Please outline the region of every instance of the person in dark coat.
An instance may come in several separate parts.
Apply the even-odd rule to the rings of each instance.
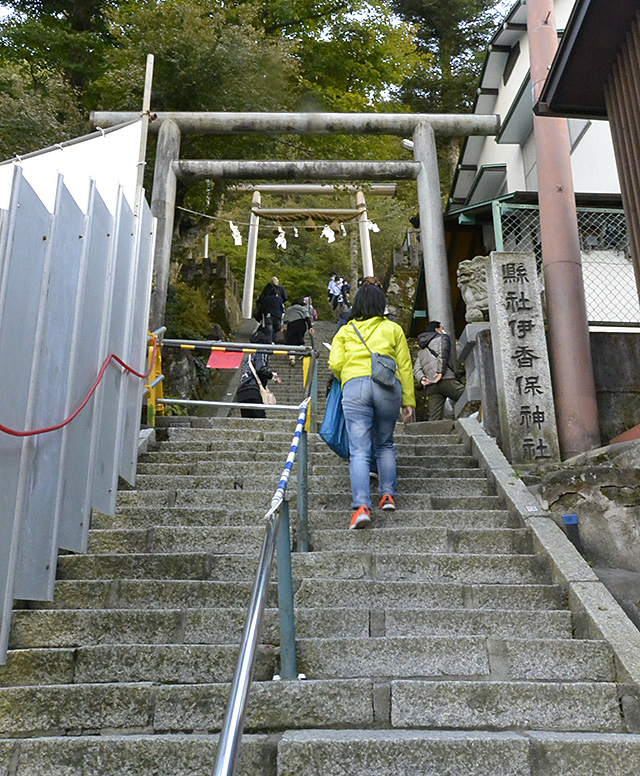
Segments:
[[[286,325],[285,342],[286,345],[304,345],[304,337],[307,330],[314,334],[309,308],[305,304],[303,298],[297,298],[293,302],[285,311],[282,323]],[[291,355],[289,359],[291,367],[295,365],[295,355]]]
[[[279,279],[274,275],[270,280],[265,286],[259,297],[258,302],[260,302],[265,296],[269,295],[274,288],[276,288],[282,299],[283,303],[288,302],[288,294],[285,288],[279,283]]]
[[[262,404],[262,397],[253,370],[255,371],[264,388],[272,378],[279,386],[283,381],[269,368],[269,354],[263,353],[251,354],[243,366],[239,385],[236,391],[236,401],[240,403],[249,403]],[[240,408],[241,417],[252,418],[266,418],[266,413],[264,409],[254,409]],[[258,330],[251,338],[251,343],[264,344],[270,344],[266,334]]]
[[[280,293],[276,287],[272,286],[271,290],[258,303],[258,311],[263,322],[263,328],[269,338],[269,342],[273,343],[275,334],[281,330],[282,320],[284,312],[284,304]]]

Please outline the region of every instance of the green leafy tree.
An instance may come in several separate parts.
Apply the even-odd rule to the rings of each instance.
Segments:
[[[403,99],[414,109],[429,112],[467,112],[471,107],[486,46],[496,26],[496,7],[502,5],[496,0],[391,0],[392,7],[402,18],[413,24],[416,31],[416,43],[420,52],[426,55],[418,67],[404,82],[402,88]]]
[[[411,74],[402,81],[400,92],[403,101],[414,111],[430,113],[452,113],[469,112],[472,108],[487,44],[495,30],[498,19],[505,9],[506,0],[390,0],[394,11],[413,26],[416,32],[415,42],[421,56],[419,62]],[[438,140],[438,149],[442,196],[444,201],[448,197],[461,143],[459,138]]]

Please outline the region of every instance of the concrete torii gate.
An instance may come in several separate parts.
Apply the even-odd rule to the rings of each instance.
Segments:
[[[192,181],[207,179],[282,180],[331,180],[376,181],[413,179],[417,181],[422,245],[429,315],[442,321],[448,331],[454,331],[451,295],[447,263],[435,136],[497,135],[501,121],[497,115],[348,113],[293,113],[161,112],[155,114],[149,129],[159,132],[151,207],[153,215],[158,219],[151,312],[151,329],[163,325],[170,261],[177,178]],[[413,137],[414,161],[294,161],[180,160],[179,155],[182,132],[189,134],[384,134]],[[140,115],[133,112],[92,112],[91,118],[94,125],[108,127],[136,119]]]

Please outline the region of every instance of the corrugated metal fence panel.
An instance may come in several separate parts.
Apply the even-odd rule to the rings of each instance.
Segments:
[[[154,246],[155,241],[154,220],[147,202],[142,195],[137,222],[138,230],[136,252],[138,256],[137,275],[135,281],[134,302],[132,312],[129,352],[129,362],[136,371],[145,373],[148,323]],[[121,477],[131,485],[135,484],[141,409],[144,386],[143,381],[128,373],[125,377],[127,384],[124,424],[119,473]]]
[[[101,342],[106,339],[107,322],[105,316],[110,296],[110,278],[114,254],[110,249],[114,231],[114,220],[94,185],[90,193],[89,206],[84,226],[86,259],[79,297],[80,301],[71,356],[69,401],[66,415],[80,405],[96,378],[105,355],[101,348]],[[58,543],[61,548],[77,552],[86,552],[91,506],[91,468],[97,444],[97,398],[95,394],[76,419],[64,429],[65,441],[65,454],[61,469],[62,491],[59,506],[59,528]]]
[[[112,364],[107,370],[101,385],[99,399],[100,415],[97,450],[93,470],[92,507],[106,514],[115,515],[120,448],[122,437],[122,426],[121,391],[124,381],[120,368]],[[113,353],[126,355],[127,325],[131,274],[135,268],[134,260],[135,229],[133,212],[120,192],[115,227],[115,255],[111,289],[108,330],[105,355]]]
[[[5,425],[19,430],[24,429],[27,418],[29,387],[31,382],[34,353],[51,216],[22,175],[20,169],[16,167],[8,219],[4,230],[6,240],[0,262],[0,399],[0,417]],[[18,501],[23,439],[2,433],[0,437],[0,470],[2,474],[2,486],[0,490],[0,593],[2,600],[0,631],[0,655],[5,656],[13,601],[14,573],[18,547],[19,522],[16,518],[22,508]]]
[[[0,213],[0,423],[19,430],[55,426],[82,403],[107,355],[114,352],[140,372],[144,371],[154,223],[146,202],[137,220],[120,192],[116,214],[112,217],[92,183],[86,217],[59,178],[55,211],[52,217],[16,166],[9,210]],[[52,597],[58,547],[78,551],[86,550],[91,506],[113,513],[115,508],[118,473],[126,449],[126,470],[134,478],[143,380],[124,374],[120,366],[111,364],[97,393],[73,422],[64,429],[24,438],[0,432],[0,662],[5,662],[13,598],[47,599]]]
[[[63,418],[69,387],[69,367],[80,270],[83,254],[83,238],[84,215],[59,177],[45,272],[46,286],[43,290],[35,351],[35,360],[27,416],[27,428],[44,428],[55,424]],[[63,437],[60,430],[27,438],[23,447],[20,488],[23,493],[20,520],[20,540],[14,590],[14,598],[45,601],[53,596],[57,551],[57,535],[56,504],[59,486],[59,475]]]

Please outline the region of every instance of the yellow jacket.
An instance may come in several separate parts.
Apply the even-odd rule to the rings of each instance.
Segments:
[[[405,336],[400,326],[387,318],[376,317],[353,322],[371,351],[391,356],[395,359],[398,367],[396,374],[402,385],[402,405],[415,407],[414,383],[411,357]],[[343,386],[349,379],[371,375],[371,355],[351,325],[347,323],[340,328],[333,339],[329,359],[329,367]]]

